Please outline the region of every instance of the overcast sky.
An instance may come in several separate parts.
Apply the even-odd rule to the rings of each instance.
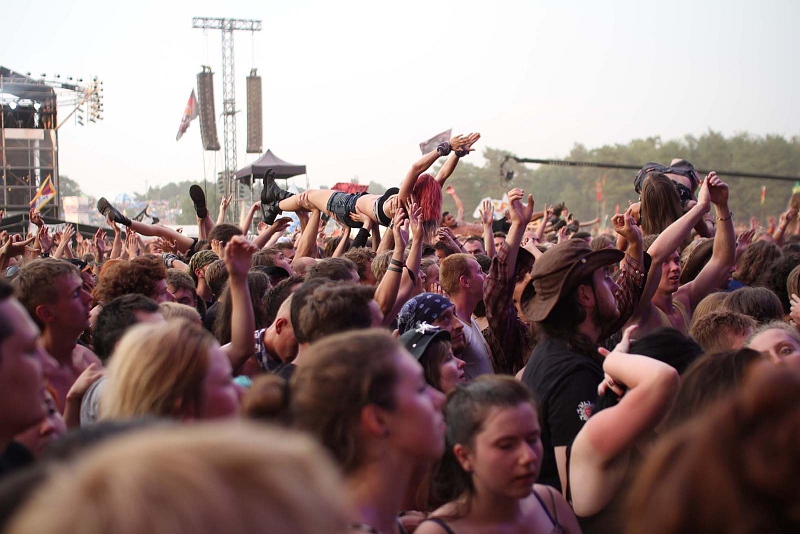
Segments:
[[[800,2],[792,1],[591,1],[399,2],[349,1],[141,1],[120,3],[50,0],[18,3],[4,11],[0,64],[19,72],[80,77],[100,76],[105,86],[105,121],[81,127],[71,122],[60,130],[60,170],[94,195],[138,191],[171,181],[211,179],[223,165],[223,151],[203,153],[197,120],[179,142],[174,141],[183,110],[203,63],[215,70],[216,112],[222,111],[221,32],[192,29],[192,16],[262,19],[265,28],[259,33],[235,32],[239,163],[241,167],[259,156],[245,153],[245,78],[253,66],[263,77],[264,147],[289,162],[307,165],[311,186],[358,178],[396,186],[419,154],[418,143],[443,130],[482,132],[480,146],[506,149],[525,157],[564,157],[576,142],[593,147],[657,135],[667,139],[706,132],[798,135],[800,79],[796,54],[800,47]],[[218,137],[223,143],[222,120],[218,118]]]

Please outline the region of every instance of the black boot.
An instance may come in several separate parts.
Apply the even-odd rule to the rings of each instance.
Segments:
[[[283,190],[275,183],[274,172],[270,169],[265,173],[264,180],[264,186],[261,193],[261,200],[262,206],[272,204],[293,196],[293,193]]]
[[[262,219],[264,223],[270,225],[274,223],[278,215],[282,214],[282,210],[279,208],[277,203],[266,205],[262,203],[261,208],[262,215]]]
[[[112,221],[127,227],[131,225],[131,220],[110,204],[103,196],[97,201],[97,208],[100,213]]]
[[[192,199],[197,216],[201,220],[207,217],[208,213],[204,191],[199,185],[192,185],[189,190],[190,198]]]

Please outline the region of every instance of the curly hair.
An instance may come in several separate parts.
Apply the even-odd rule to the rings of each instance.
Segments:
[[[360,281],[365,282],[368,278],[368,272],[372,275],[370,267],[372,262],[376,256],[376,252],[369,248],[365,247],[359,247],[348,250],[343,256],[356,264]]]
[[[106,271],[99,281],[94,291],[94,296],[97,302],[101,304],[109,302],[115,298],[127,294],[141,294],[153,299],[157,299],[157,284],[167,278],[167,269],[158,257],[149,254],[137,257],[127,262],[122,262]]]
[[[750,244],[741,255],[737,262],[737,269],[732,277],[741,283],[749,286],[755,283],[757,278],[766,271],[776,260],[782,256],[781,249],[772,242],[766,241],[757,241]]]

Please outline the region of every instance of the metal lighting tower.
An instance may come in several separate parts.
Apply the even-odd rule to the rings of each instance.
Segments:
[[[195,17],[191,20],[194,28],[221,30],[222,34],[222,71],[223,77],[224,157],[225,162],[224,175],[224,195],[234,193],[234,201],[240,200],[241,196],[240,187],[234,183],[234,174],[238,166],[236,146],[235,98],[234,49],[233,32],[237,30],[251,31],[261,31],[263,21],[259,20]]]

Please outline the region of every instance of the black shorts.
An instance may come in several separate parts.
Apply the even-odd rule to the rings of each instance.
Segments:
[[[367,193],[360,193],[350,194],[339,192],[334,192],[329,199],[327,205],[327,211],[331,213],[342,223],[352,228],[359,228],[364,225],[360,222],[353,221],[350,217],[350,214],[356,213],[356,204],[358,199]]]

